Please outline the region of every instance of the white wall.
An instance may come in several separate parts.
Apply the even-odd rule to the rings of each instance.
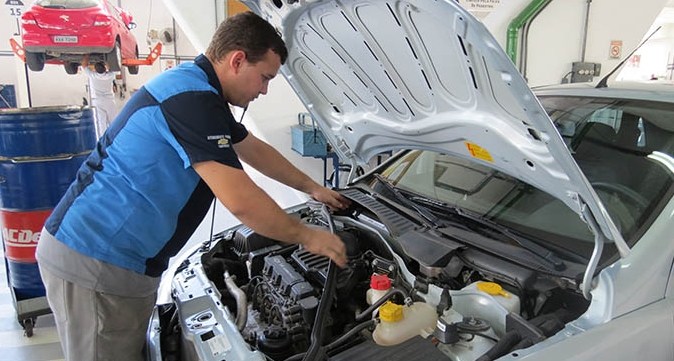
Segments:
[[[528,40],[527,78],[531,86],[551,84],[559,84],[563,76],[571,70],[571,62],[581,61],[583,34],[583,29],[587,0],[553,0],[531,24]],[[585,61],[601,63],[601,77],[618,64],[621,59],[609,59],[609,47],[612,40],[619,40],[623,42],[622,53],[624,57],[639,44],[668,0],[593,0],[590,4],[590,10]],[[510,21],[530,1],[524,0],[502,1],[500,6],[483,21],[505,48],[505,32]]]
[[[296,96],[288,83],[279,75],[271,82],[267,95],[260,97],[249,105],[248,111],[257,126],[258,135],[275,146],[279,150],[293,163],[315,180],[323,180],[323,162],[319,159],[304,157],[291,150],[291,133],[290,126],[298,123],[298,112],[306,112],[306,109]]]
[[[656,21],[648,32],[650,33],[660,26],[659,31],[635,53],[634,61],[630,61],[617,79],[632,80],[649,80],[653,77],[662,80],[674,80],[674,6],[674,0],[670,0],[670,7],[664,8]]]

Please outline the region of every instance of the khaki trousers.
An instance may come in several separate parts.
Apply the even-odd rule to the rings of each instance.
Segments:
[[[79,286],[56,276],[44,268],[40,268],[41,275],[46,291],[47,299],[55,318],[58,333],[66,361],[104,360],[117,361],[127,361],[143,360],[143,348],[149,321],[156,299],[156,293],[146,297],[123,297],[99,292]]]

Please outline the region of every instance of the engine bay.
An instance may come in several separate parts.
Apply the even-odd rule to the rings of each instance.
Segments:
[[[357,208],[333,216],[335,232],[347,246],[348,266],[335,272],[334,293],[326,293],[330,264],[327,258],[311,254],[300,246],[284,244],[258,234],[244,226],[220,234],[212,243],[208,242],[182,264],[173,280],[172,293],[174,304],[159,306],[162,360],[225,359],[225,355],[234,355],[236,360],[303,360],[312,343],[320,343],[320,360],[492,360],[535,344],[558,332],[567,323],[585,312],[590,303],[579,293],[576,280],[553,272],[519,264],[510,259],[469,247],[410,222],[404,218],[397,219],[359,201]],[[308,226],[328,228],[328,221],[318,208],[306,207],[292,214]],[[320,306],[327,294],[332,295],[323,315]],[[321,327],[320,340],[315,341],[316,327]]]

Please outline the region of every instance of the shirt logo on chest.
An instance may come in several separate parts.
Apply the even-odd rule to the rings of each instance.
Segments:
[[[230,138],[232,138],[228,135],[209,135],[211,136],[207,136],[207,140],[212,141],[217,141],[217,144],[218,148],[228,148],[230,145]]]

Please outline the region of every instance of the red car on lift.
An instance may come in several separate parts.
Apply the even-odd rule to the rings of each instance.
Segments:
[[[135,38],[129,31],[137,26],[128,12],[112,4],[107,0],[37,0],[22,17],[22,39],[25,52],[25,60],[30,70],[41,71],[46,63],[53,64],[62,64],[68,74],[76,74],[84,54],[89,54],[89,61],[93,63],[99,61],[107,63],[110,71],[120,71],[124,61],[138,58],[138,46]],[[138,74],[138,65],[126,65],[130,74]]]

